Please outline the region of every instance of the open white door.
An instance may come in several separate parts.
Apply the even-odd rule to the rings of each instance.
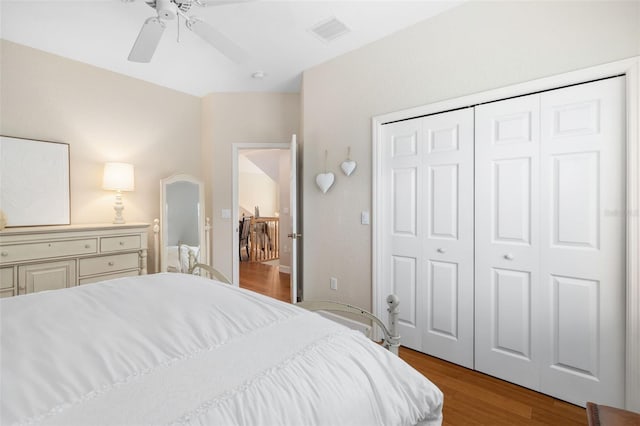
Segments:
[[[291,270],[290,279],[291,303],[297,303],[297,288],[298,266],[298,240],[302,235],[298,233],[297,206],[297,139],[295,134],[293,134],[290,146],[290,158],[291,162],[290,175],[290,206],[291,228],[291,233],[288,235],[291,240]]]

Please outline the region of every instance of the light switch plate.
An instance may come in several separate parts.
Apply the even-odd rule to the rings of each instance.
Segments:
[[[364,225],[369,225],[370,223],[370,213],[367,211],[362,211],[361,214],[361,224]]]

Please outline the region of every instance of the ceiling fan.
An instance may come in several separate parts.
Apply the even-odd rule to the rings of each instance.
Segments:
[[[146,4],[156,10],[157,16],[150,17],[144,23],[132,48],[128,57],[129,61],[146,63],[150,62],[159,43],[167,22],[177,18],[180,26],[179,19],[183,18],[187,28],[195,33],[223,54],[236,63],[243,63],[247,58],[247,53],[241,48],[213,27],[198,18],[187,15],[193,5],[202,6],[214,6],[251,1],[251,0],[145,0]]]

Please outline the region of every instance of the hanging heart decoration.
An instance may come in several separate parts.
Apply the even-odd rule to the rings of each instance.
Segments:
[[[316,176],[316,183],[320,190],[324,193],[326,193],[333,184],[335,179],[334,173],[330,172],[326,172],[328,173],[321,173]]]
[[[350,156],[351,150],[350,145],[348,148],[348,152],[347,159],[343,162],[341,164],[341,168],[343,172],[346,176],[350,176],[353,172],[355,170],[356,166],[357,165],[355,161],[351,160]]]
[[[327,168],[328,150],[325,150],[324,163],[324,173],[319,173],[316,177],[316,184],[322,192],[322,193],[326,193],[334,183],[335,179],[335,175],[331,172],[327,172]]]
[[[346,176],[350,176],[352,174],[356,167],[356,162],[352,160],[345,160],[345,161],[341,163],[341,168],[343,172]]]

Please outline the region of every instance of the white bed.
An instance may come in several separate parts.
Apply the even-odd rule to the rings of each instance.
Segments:
[[[113,280],[67,289],[7,298],[0,301],[1,327],[0,425],[29,424],[92,425],[400,425],[441,424],[443,396],[438,388],[399,358],[360,334],[309,311],[248,291],[192,275],[168,273]]]

